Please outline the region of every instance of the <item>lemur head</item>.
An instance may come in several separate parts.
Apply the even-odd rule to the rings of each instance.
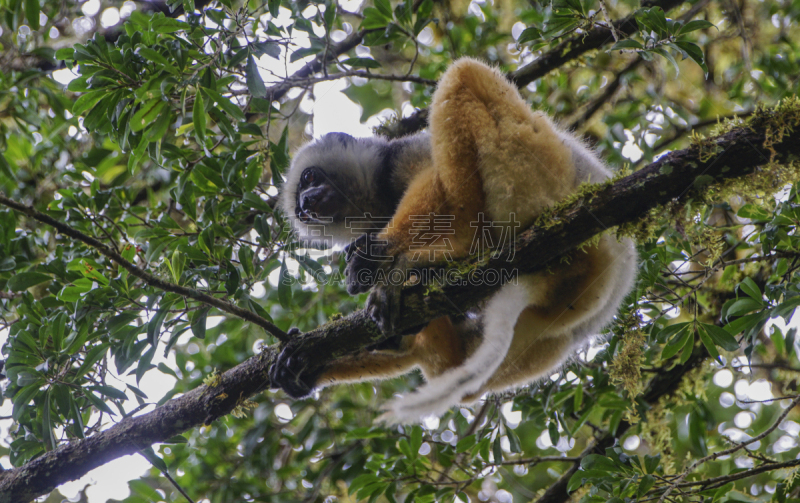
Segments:
[[[343,246],[364,232],[349,228],[350,219],[363,219],[367,213],[374,216],[381,211],[378,179],[385,161],[386,140],[378,137],[357,139],[343,133],[330,133],[305,145],[295,154],[285,180],[280,198],[280,207],[297,233],[300,241],[314,246],[335,247]]]

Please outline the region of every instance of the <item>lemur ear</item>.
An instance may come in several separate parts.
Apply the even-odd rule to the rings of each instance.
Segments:
[[[333,132],[325,135],[323,139],[334,141],[338,141],[345,147],[351,144],[355,141],[355,138],[348,134],[339,132]]]

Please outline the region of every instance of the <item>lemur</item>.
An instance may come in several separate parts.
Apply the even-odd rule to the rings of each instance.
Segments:
[[[273,369],[273,381],[293,397],[304,397],[314,388],[338,383],[390,378],[420,367],[428,384],[388,404],[388,420],[411,423],[427,415],[440,414],[457,403],[473,401],[486,392],[499,392],[546,378],[612,320],[622,300],[633,287],[637,258],[633,241],[603,234],[597,243],[571,255],[571,260],[537,273],[521,275],[501,287],[489,300],[461,318],[438,317],[415,335],[395,335],[399,284],[373,284],[376,272],[406,271],[450,258],[466,258],[474,244],[487,230],[496,241],[513,226],[529,227],[546,208],[566,198],[584,182],[601,182],[612,175],[599,159],[573,135],[557,128],[546,114],[532,111],[514,86],[498,71],[475,59],[463,58],[451,65],[441,78],[430,108],[429,131],[390,141],[382,137],[358,138],[334,132],[302,147],[295,155],[282,189],[280,205],[303,244],[347,249],[347,290],[354,295],[372,289],[365,307],[384,333],[393,336],[394,342],[333,361],[320,374],[308,375],[302,360],[282,353]],[[420,217],[441,216],[448,225],[419,226]],[[354,221],[373,230],[362,235],[349,224]]]

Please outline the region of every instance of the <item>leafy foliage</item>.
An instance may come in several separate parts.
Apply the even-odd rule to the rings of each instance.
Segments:
[[[149,411],[278,341],[260,327],[173,288],[182,287],[222,299],[282,328],[310,329],[361,305],[332,280],[341,266],[338,254],[303,251],[288,235],[274,202],[292,151],[313,127],[314,83],[346,78],[345,95],[362,106],[362,122],[391,107],[406,114],[429,104],[434,81],[457,55],[481,57],[509,72],[563,56],[559,44],[581,45],[586,34],[632,16],[636,29],[629,37],[610,33],[603,48],[562,63],[521,90],[528,100],[583,134],[613,167],[648,162],[668,149],[689,145],[686,133],[797,95],[800,4],[796,2],[685,3],[674,10],[632,1],[496,2],[371,1],[354,12],[332,2],[174,2],[164,5],[101,3],[102,14],[51,0],[0,1],[0,193],[74,229],[161,281],[158,285],[133,274],[93,245],[0,205],[0,329],[5,376],[3,398],[12,426],[0,446],[4,467],[18,467],[66,442],[87,437],[123,418]],[[389,428],[374,424],[381,405],[395,393],[414,389],[419,376],[329,388],[306,400],[289,403],[281,392],[263,392],[252,409],[141,452],[154,465],[150,475],[131,482],[128,503],[151,501],[158,487],[169,501],[180,501],[180,491],[164,484],[164,472],[195,500],[228,501],[368,500],[373,501],[531,500],[543,496],[561,478],[574,501],[784,501],[797,498],[798,422],[788,400],[771,399],[794,394],[800,363],[792,316],[800,302],[797,166],[767,166],[761,176],[649,216],[640,246],[640,280],[605,339],[549,380],[409,428]],[[140,382],[159,373],[175,386],[148,397]],[[99,27],[110,8],[126,15],[120,23]],[[54,79],[72,69],[77,76],[66,86]]]

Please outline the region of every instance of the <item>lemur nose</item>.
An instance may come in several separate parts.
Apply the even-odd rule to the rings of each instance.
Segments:
[[[314,210],[318,202],[319,198],[319,194],[309,194],[307,193],[302,196],[301,201],[301,208],[306,211],[310,210]]]

